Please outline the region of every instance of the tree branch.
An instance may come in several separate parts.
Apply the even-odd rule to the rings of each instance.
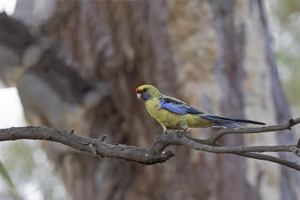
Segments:
[[[74,134],[73,131],[69,132],[63,129],[63,131],[51,128],[29,126],[27,127],[15,127],[4,129],[0,129],[0,141],[6,141],[23,139],[42,140],[57,142],[64,144],[74,149],[91,153],[96,157],[100,156],[104,157],[122,159],[127,161],[136,162],[143,164],[149,164],[162,163],[175,155],[171,151],[164,152],[165,148],[171,145],[181,145],[198,150],[221,154],[233,154],[250,158],[269,161],[283,165],[300,171],[300,167],[297,163],[279,158],[274,156],[262,154],[264,152],[290,152],[300,157],[300,140],[294,145],[272,146],[223,146],[217,143],[218,139],[227,134],[245,134],[275,131],[290,129],[293,126],[300,123],[300,118],[290,120],[284,124],[254,128],[232,129],[222,129],[216,132],[211,138],[204,140],[193,138],[182,132],[171,132],[157,136],[153,145],[149,148],[145,148],[130,146],[119,144],[110,144],[105,142],[106,136],[103,136],[98,139],[88,138],[84,138]]]
[[[6,129],[0,129],[0,141],[4,141],[24,139],[41,140],[51,141],[61,143],[66,145],[74,149],[91,153],[96,157],[100,156],[105,157],[121,159],[134,162],[138,162],[144,164],[152,164],[165,162],[168,159],[175,155],[171,152],[166,152],[154,155],[150,153],[150,149],[143,148],[118,144],[111,144],[105,143],[105,135],[98,139],[88,138],[84,138],[74,134],[73,131],[69,132],[67,130],[63,130],[63,131],[51,128],[29,126],[27,127],[14,127]]]
[[[274,125],[259,127],[244,128],[236,129],[222,129],[216,132],[208,141],[212,144],[214,143],[223,136],[227,134],[243,134],[258,133],[265,132],[278,131],[291,129],[291,127],[295,125],[300,123],[300,118],[295,118],[297,119],[291,119],[287,122],[283,124],[279,125]]]

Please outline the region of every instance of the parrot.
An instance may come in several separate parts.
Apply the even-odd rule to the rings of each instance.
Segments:
[[[180,100],[173,97],[162,94],[157,88],[151,85],[140,85],[136,90],[137,98],[144,101],[147,110],[151,117],[155,119],[163,128],[163,133],[173,130],[182,130],[185,132],[190,129],[195,128],[205,128],[209,127],[224,128],[241,128],[248,124],[265,125],[265,123],[246,119],[235,118],[231,118],[222,116],[213,115],[206,112],[200,110]]]

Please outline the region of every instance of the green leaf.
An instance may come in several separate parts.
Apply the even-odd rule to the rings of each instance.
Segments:
[[[12,181],[10,176],[9,175],[7,171],[4,167],[1,161],[0,162],[0,173],[3,178],[7,183],[10,187],[14,188],[14,185]]]

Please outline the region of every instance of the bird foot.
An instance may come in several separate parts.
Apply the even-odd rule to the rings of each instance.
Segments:
[[[154,140],[155,143],[159,143],[161,140],[161,136],[159,134]]]
[[[184,137],[188,136],[187,131],[186,130],[182,131],[177,131],[176,135],[177,133],[177,136],[181,137],[186,136]]]

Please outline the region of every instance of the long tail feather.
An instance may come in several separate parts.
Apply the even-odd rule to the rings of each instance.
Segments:
[[[242,127],[247,124],[265,125],[265,123],[251,120],[246,119],[232,118],[218,116],[212,115],[201,115],[200,117],[204,119],[210,120],[212,122],[216,124],[215,127]]]

